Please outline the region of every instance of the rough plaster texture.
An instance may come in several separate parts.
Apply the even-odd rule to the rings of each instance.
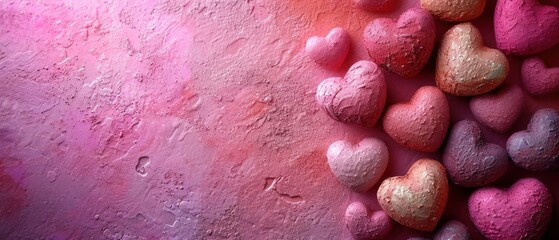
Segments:
[[[375,17],[394,17],[420,2],[404,1],[393,12],[379,15],[355,8],[351,1],[183,0],[127,0],[57,1],[6,0],[0,2],[0,235],[2,239],[345,239],[351,237],[343,223],[345,209],[352,201],[361,200],[373,211],[380,209],[375,196],[378,185],[366,193],[355,193],[339,184],[328,168],[325,154],[330,142],[341,139],[353,141],[372,136],[386,141],[392,158],[383,178],[404,174],[415,160],[425,157],[440,159],[440,153],[418,153],[398,145],[378,128],[366,129],[342,124],[329,118],[314,102],[315,88],[325,78],[343,75],[353,62],[369,58],[361,38],[364,27]],[[336,26],[345,27],[352,38],[353,52],[339,71],[325,70],[307,58],[303,50],[308,37],[325,33]],[[413,82],[387,73],[388,104],[405,101],[422,85],[434,85],[434,63],[433,58]],[[440,222],[457,219],[466,225],[475,239],[481,238],[467,216],[467,198],[471,191],[451,185],[448,204]],[[526,110],[510,131],[524,129],[532,113],[542,106],[558,108],[559,98],[528,98]],[[471,117],[466,98],[448,97],[452,110],[452,122]],[[473,23],[480,29],[488,46],[495,48],[490,10]],[[388,238],[429,237],[431,233],[418,232],[396,224]],[[559,199],[559,190],[553,173],[538,173],[537,177],[547,184],[555,199]],[[505,185],[531,173],[511,168],[500,184]],[[556,47],[541,56],[548,66],[559,66]],[[518,83],[521,58],[511,58],[511,82]],[[498,135],[484,130],[487,140],[504,146],[506,135]],[[437,22],[437,43],[452,24]],[[559,229],[549,228],[546,236],[558,238]],[[559,222],[557,201],[551,224]],[[488,2],[488,9],[492,9],[495,2]]]

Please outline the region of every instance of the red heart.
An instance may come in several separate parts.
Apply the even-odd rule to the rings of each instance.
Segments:
[[[386,111],[383,122],[385,132],[392,137],[395,141],[412,149],[425,152],[434,152],[438,150],[442,143],[446,135],[449,125],[450,117],[449,106],[446,97],[442,91],[435,87],[429,86],[425,86],[418,89],[409,103],[402,103],[393,105]]]
[[[533,95],[540,96],[550,94],[559,91],[559,67],[551,68],[547,68],[544,62],[540,58],[534,57],[525,60],[522,65],[522,81],[526,90]]]
[[[382,211],[377,211],[370,215],[367,207],[363,203],[359,202],[354,202],[347,207],[345,215],[345,222],[347,227],[355,240],[367,239],[368,240],[380,240],[384,239],[388,235],[392,228],[392,221],[386,213]]]
[[[518,87],[506,87],[494,93],[490,93],[472,98],[470,102],[470,108],[475,118],[482,124],[496,132],[506,132],[514,123],[520,115],[522,111],[524,103],[524,96],[522,90]]]
[[[403,13],[397,21],[386,18],[378,18],[369,23],[364,32],[364,41],[372,60],[384,68],[406,78],[410,78],[418,74],[422,68],[427,62],[433,50],[435,37],[435,23],[431,15],[424,10],[417,8],[413,8]]]
[[[331,30],[325,38],[316,36],[309,38],[306,44],[306,51],[309,57],[319,64],[330,68],[335,69],[339,68],[344,62],[349,53],[350,47],[350,38],[347,32],[343,29],[338,27]]]

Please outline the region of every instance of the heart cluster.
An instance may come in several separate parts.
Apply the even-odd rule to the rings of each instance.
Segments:
[[[345,225],[355,239],[386,239],[393,225],[392,221],[409,228],[425,231],[435,231],[445,210],[450,184],[467,188],[475,188],[468,201],[471,220],[477,229],[488,239],[537,239],[543,235],[551,218],[553,199],[545,184],[534,178],[519,179],[507,189],[488,186],[506,174],[510,164],[528,171],[552,171],[559,168],[559,110],[550,108],[536,111],[525,130],[510,134],[509,130],[518,128],[517,119],[526,111],[524,90],[532,96],[544,96],[559,92],[559,67],[546,67],[542,59],[535,57],[525,59],[520,70],[522,78],[522,88],[506,80],[510,70],[506,54],[529,55],[541,52],[559,43],[559,11],[556,7],[539,4],[536,0],[497,0],[494,17],[496,48],[487,47],[479,30],[469,21],[479,17],[485,10],[486,0],[451,1],[421,0],[421,8],[413,8],[403,12],[397,19],[375,18],[364,28],[362,45],[367,49],[370,59],[358,61],[349,68],[344,77],[334,77],[323,80],[316,89],[316,101],[331,118],[343,123],[373,128],[381,121],[384,133],[396,143],[413,151],[442,154],[440,160],[425,158],[414,161],[405,176],[382,177],[390,163],[400,159],[390,159],[388,147],[380,138],[366,138],[355,144],[342,139],[331,144],[326,154],[328,166],[341,184],[356,192],[367,192],[377,186],[376,196],[381,209],[371,214],[365,203],[357,201],[348,206],[345,215]],[[420,74],[434,52],[436,26],[434,18],[457,23],[444,34],[435,57],[436,63],[433,86],[420,86],[408,101],[385,106],[390,97],[385,76],[389,72],[407,80]],[[343,66],[351,49],[349,35],[343,28],[335,28],[325,38],[313,37],[308,40],[306,50],[309,57],[326,68],[337,69]],[[469,97],[469,106],[474,119],[464,119],[452,125],[448,96]],[[461,222],[451,221],[439,227],[433,239],[470,239],[469,231]],[[394,2],[382,0],[354,0],[356,6],[369,11],[391,11]],[[509,136],[505,146],[490,142],[484,136],[485,130]]]

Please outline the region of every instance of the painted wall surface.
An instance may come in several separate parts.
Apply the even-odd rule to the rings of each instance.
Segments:
[[[332,121],[314,102],[315,88],[326,77],[341,76],[354,61],[368,58],[361,35],[365,26],[371,19],[382,16],[396,16],[419,2],[405,0],[393,13],[380,15],[356,9],[350,1],[327,0],[315,1],[289,0],[279,1],[257,0],[94,0],[90,1],[70,0],[6,0],[0,2],[0,239],[345,239],[350,237],[342,222],[345,209],[351,200],[361,199],[373,210],[380,209],[375,196],[378,185],[365,194],[355,193],[339,184],[327,166],[325,152],[331,142],[342,138],[355,142],[366,136],[378,137],[388,144],[391,157],[385,177],[404,174],[413,162],[422,157],[440,158],[440,153],[426,154],[405,149],[389,138],[379,127],[369,130]],[[352,37],[352,53],[341,71],[329,71],[313,63],[303,52],[306,39],[314,35],[324,35],[335,26],[345,27]],[[433,58],[417,79],[403,79],[388,73],[388,104],[407,100],[419,86],[434,85],[434,63]],[[468,219],[466,200],[472,190],[451,186],[449,202],[441,222],[455,218],[466,224],[474,238],[482,238]],[[537,176],[549,187],[555,199],[552,226],[559,226],[559,184],[555,173],[529,173],[512,167],[499,184],[506,186],[521,176]],[[511,131],[523,130],[533,112],[544,106],[559,109],[559,97],[535,99],[527,96],[527,107]],[[488,46],[494,47],[491,15],[495,1],[489,1],[486,13],[474,22],[481,30]],[[468,98],[449,97],[453,122],[472,117],[468,107]],[[427,237],[431,235],[396,225],[389,238]],[[511,58],[510,82],[519,82],[521,58]],[[559,67],[558,46],[541,56],[550,65]],[[507,137],[483,129],[489,140],[504,146]],[[437,22],[437,42],[452,24]],[[546,237],[559,237],[559,228],[549,227]]]

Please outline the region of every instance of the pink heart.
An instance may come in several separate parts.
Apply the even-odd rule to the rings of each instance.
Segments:
[[[388,149],[384,142],[380,140],[372,138],[366,138],[353,147],[351,143],[342,140],[332,143],[329,148],[327,154],[328,163],[332,171],[341,183],[354,190],[363,192],[369,190],[381,177],[387,167],[389,158]]]
[[[449,106],[446,97],[439,88],[431,86],[425,86],[418,89],[411,99],[409,103],[405,103],[395,104],[389,107],[384,116],[383,124],[385,132],[393,138],[397,142],[414,150],[426,152],[434,152],[438,150],[442,143],[446,135],[449,126],[450,116]]]
[[[346,226],[355,240],[382,240],[388,235],[392,228],[392,221],[388,215],[383,211],[375,211],[371,216],[367,207],[361,202],[352,202],[347,208],[345,214],[345,220]]]
[[[541,59],[536,57],[532,57],[523,61],[522,68],[522,81],[526,90],[533,95],[540,96],[550,94],[559,91],[559,67],[551,68],[547,68],[544,63]]]
[[[526,178],[519,180],[507,189],[503,189],[492,187],[487,187],[476,190],[470,197],[468,203],[469,211],[472,221],[478,230],[486,237],[490,239],[540,239],[546,228],[550,220],[553,206],[552,197],[545,185],[538,180],[533,178]]]
[[[451,220],[443,225],[435,234],[433,238],[433,240],[469,240],[471,239],[470,235],[466,226],[459,222],[454,220]]]
[[[372,60],[384,68],[406,78],[410,78],[418,74],[422,68],[427,62],[433,50],[435,38],[435,23],[432,17],[427,11],[417,8],[413,8],[403,13],[397,21],[387,18],[378,18],[372,21],[365,29],[363,37],[370,56]]]
[[[480,123],[494,131],[504,133],[511,127],[520,115],[522,111],[524,102],[524,96],[522,91],[519,87],[513,86],[515,87],[509,87],[503,88],[497,91],[472,98],[470,102],[470,108],[474,116]]]
[[[388,11],[393,9],[396,1],[392,0],[353,0],[356,5],[360,8],[368,11],[372,11],[381,12]]]
[[[386,100],[387,91],[387,87],[383,72],[375,63],[368,61],[360,61],[351,66],[344,78],[337,77],[326,79],[318,86],[316,94],[316,99],[318,103],[326,112],[333,119],[347,123],[351,123],[371,127],[375,125],[383,111]]]
[[[468,187],[476,187],[485,185],[495,181],[506,173],[508,165],[508,156],[506,151],[498,145],[486,142],[479,126],[475,121],[463,120],[454,125],[447,142],[443,155],[443,163],[447,170],[450,178],[455,184]]]
[[[336,69],[340,67],[344,62],[349,53],[350,47],[350,37],[347,32],[343,29],[338,27],[331,30],[325,38],[316,36],[309,38],[306,44],[306,51],[309,57],[319,64],[329,68]]]
[[[539,53],[553,46],[559,42],[559,11],[556,7],[539,4],[537,0],[498,0],[495,9],[494,21],[495,35],[497,47],[507,54],[528,55]]]

